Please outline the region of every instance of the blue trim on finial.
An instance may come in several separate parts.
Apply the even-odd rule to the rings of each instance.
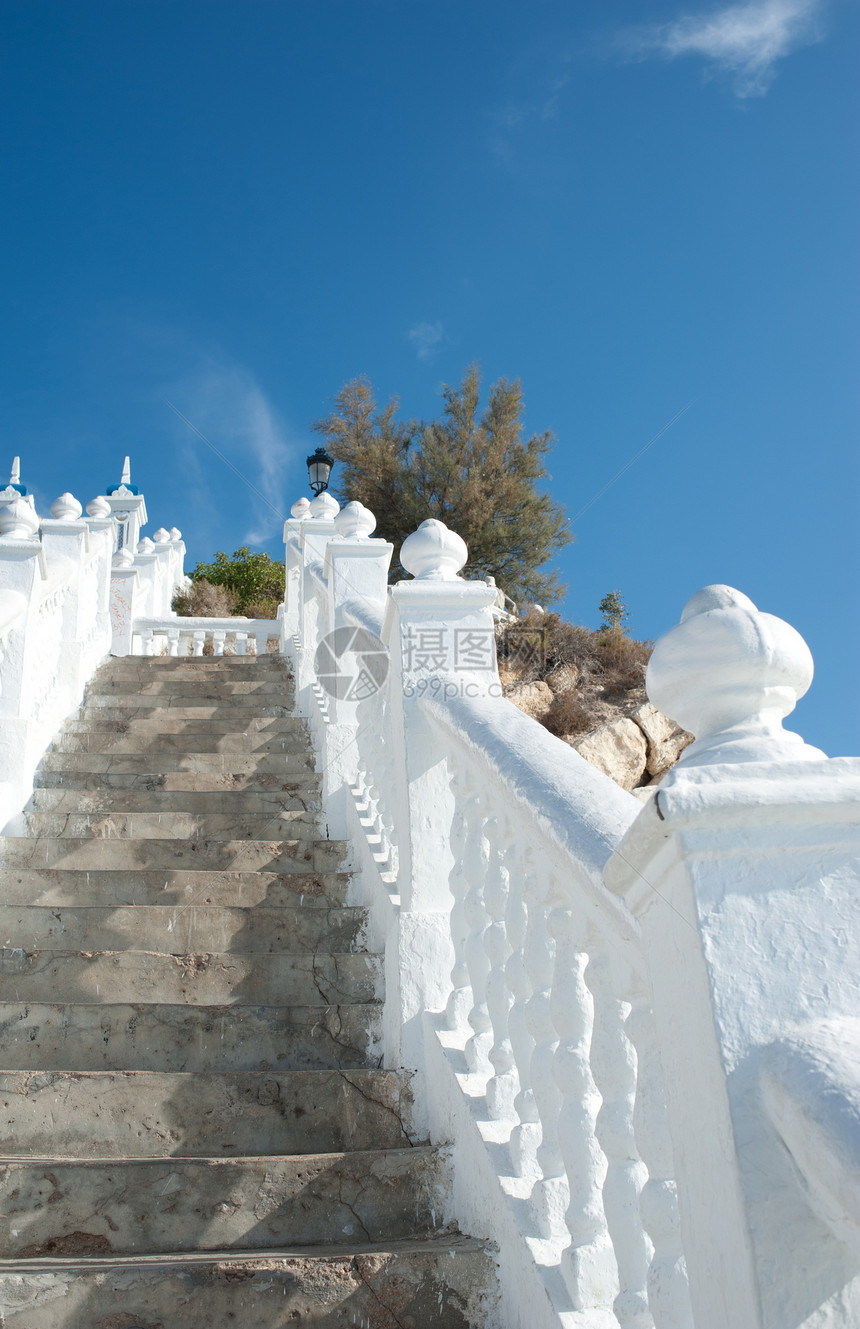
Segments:
[[[139,495],[140,491],[138,486],[128,483],[124,487],[134,495]],[[110,496],[117,492],[117,490],[123,487],[122,484],[106,488],[106,495]]]

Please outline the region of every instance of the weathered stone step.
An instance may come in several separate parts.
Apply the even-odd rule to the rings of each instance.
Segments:
[[[35,789],[58,789],[98,791],[108,798],[116,791],[135,790],[165,792],[196,791],[202,793],[264,793],[292,795],[303,800],[311,795],[318,801],[321,778],[318,773],[308,770],[286,775],[280,772],[253,769],[231,773],[219,767],[204,771],[173,770],[158,772],[142,769],[132,772],[101,772],[61,767],[53,769],[40,768],[34,775]],[[153,765],[143,760],[141,768]],[[240,758],[243,764],[249,764],[245,758]]]
[[[120,706],[122,710],[141,714],[193,707],[221,709],[232,708],[240,712],[247,711],[251,714],[272,715],[283,713],[284,718],[292,717],[293,713],[292,701],[279,690],[273,691],[222,695],[210,687],[176,697],[160,694],[142,693],[136,690],[125,693],[88,693],[83,710],[115,709]]]
[[[190,844],[182,840],[164,839],[51,838],[9,837],[0,837],[0,867],[8,869],[25,868],[56,868],[92,870],[185,869],[203,871],[254,872],[337,871],[346,856],[346,844],[336,841],[266,840],[209,840]]]
[[[193,904],[121,907],[59,907],[0,905],[0,940],[5,948],[117,951],[125,947],[172,954],[211,952],[276,952],[285,954],[340,953],[363,948],[368,911],[357,907],[326,909],[204,906]]]
[[[344,872],[315,872],[310,864],[299,858],[290,873],[174,870],[93,870],[41,869],[0,870],[0,897],[10,904],[31,904],[44,906],[129,905],[188,905],[253,906],[264,904],[270,908],[298,906],[327,908],[344,904],[350,887],[350,875]]]
[[[189,754],[215,753],[309,755],[309,741],[303,733],[272,734],[238,728],[230,732],[212,733],[208,730],[188,733],[169,733],[159,732],[151,734],[110,730],[64,731],[57,735],[51,747],[51,753],[147,754],[150,762],[157,768],[164,753]]]
[[[152,703],[156,705],[168,705],[180,698],[187,698],[186,704],[201,704],[206,697],[216,701],[235,701],[240,698],[272,698],[271,704],[283,704],[282,699],[287,692],[294,693],[294,685],[269,676],[250,679],[223,678],[216,680],[190,680],[180,676],[167,680],[159,678],[118,678],[111,676],[93,680],[86,690],[86,703],[100,705],[133,704],[137,699],[149,697],[165,699]],[[111,697],[122,698],[121,703],[104,700]]]
[[[226,813],[261,817],[273,815],[279,811],[316,814],[320,811],[321,801],[317,791],[303,793],[269,789],[165,790],[160,787],[151,790],[144,785],[106,789],[95,783],[92,788],[69,788],[65,786],[35,789],[33,797],[34,811],[58,814],[113,814],[129,812],[172,813],[203,815]]]
[[[0,1287],[5,1329],[217,1329],[293,1329],[297,1324],[316,1329],[479,1329],[489,1321],[496,1283],[494,1259],[479,1242],[465,1237],[444,1237],[424,1242],[364,1244],[339,1249],[270,1251],[243,1257],[234,1252],[193,1255],[57,1259],[0,1262]],[[69,1240],[64,1247],[73,1255],[75,1240]]]
[[[207,732],[215,734],[230,733],[258,733],[303,735],[308,742],[305,723],[290,715],[283,716],[252,713],[248,716],[246,707],[240,710],[229,706],[184,706],[141,714],[137,711],[112,707],[78,711],[73,722],[64,725],[62,733],[69,734],[120,732],[139,734],[166,733],[170,734]]]
[[[348,1004],[337,1006],[197,1006],[141,1003],[59,1004],[0,1002],[0,1042],[4,1067],[9,1070],[68,1071],[130,1070],[157,1071],[169,1066],[171,1070],[192,1072],[377,1068],[380,1060],[381,1009],[378,1004]]]
[[[136,681],[140,682],[182,680],[193,682],[198,680],[209,685],[216,685],[221,681],[267,681],[270,686],[294,687],[293,675],[284,664],[272,657],[247,657],[243,660],[237,657],[228,657],[223,665],[216,659],[204,657],[184,660],[163,657],[153,658],[149,661],[141,656],[133,660],[116,658],[94,676],[90,686],[96,689],[104,680],[117,681]]]
[[[8,1158],[48,1157],[73,1159],[139,1157],[207,1157],[300,1154],[351,1150],[396,1148],[408,1144],[410,1103],[409,1076],[401,1071],[341,1070],[243,1073],[91,1072],[0,1072],[0,1150]]]
[[[164,773],[179,772],[202,774],[219,773],[223,775],[257,777],[263,773],[286,779],[315,774],[315,758],[311,752],[298,754],[243,753],[238,751],[195,753],[162,750],[155,754],[149,751],[126,753],[79,752],[75,753],[49,751],[43,755],[40,765],[40,772],[62,771],[159,776]]]
[[[102,840],[180,840],[194,843],[243,839],[262,841],[288,837],[292,841],[313,842],[321,837],[315,818],[303,809],[293,811],[274,808],[265,815],[211,813],[201,814],[176,810],[171,811],[81,812],[25,811],[14,817],[7,826],[6,835],[45,839]]]
[[[138,950],[74,951],[59,947],[29,951],[22,947],[0,948],[0,1000],[30,1001],[151,1003],[159,1001],[174,1004],[324,1005],[381,1001],[383,987],[381,958],[367,953],[292,955],[246,952],[196,952],[185,954]]]
[[[61,1250],[74,1233],[81,1248],[90,1237],[90,1255],[226,1250],[250,1251],[283,1245],[348,1244],[364,1241],[423,1239],[444,1228],[450,1201],[445,1155],[428,1146],[296,1156],[63,1162],[50,1158],[24,1162],[0,1160],[0,1209],[6,1221],[0,1227],[0,1258],[34,1258]]]

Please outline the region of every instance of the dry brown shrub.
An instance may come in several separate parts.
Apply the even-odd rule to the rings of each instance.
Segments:
[[[541,721],[550,732],[561,738],[585,732],[593,726],[593,718],[586,701],[574,691],[567,691],[556,695],[547,713],[543,716]]]
[[[175,592],[172,602],[173,611],[178,615],[189,617],[201,617],[224,618],[231,616],[237,603],[237,596],[225,588],[202,579],[192,584],[189,590],[180,590]]]

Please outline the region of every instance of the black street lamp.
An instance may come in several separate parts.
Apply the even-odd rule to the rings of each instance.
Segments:
[[[307,458],[306,462],[308,469],[310,486],[315,496],[327,490],[331,470],[336,461],[321,445],[313,455]]]

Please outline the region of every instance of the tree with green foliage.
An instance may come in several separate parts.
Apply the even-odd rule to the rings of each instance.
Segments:
[[[258,618],[275,618],[284,595],[285,575],[284,564],[274,561],[266,552],[251,553],[249,547],[241,546],[230,558],[226,553],[218,552],[213,563],[198,563],[189,576],[194,586],[203,582],[224,588],[234,601],[232,614]]]
[[[600,602],[599,607],[602,621],[601,630],[623,633],[629,617],[628,608],[621,595],[620,590],[616,589],[607,593]]]
[[[395,544],[394,570],[403,540],[428,518],[437,518],[464,538],[470,551],[465,576],[482,577],[491,573],[510,597],[552,604],[562,599],[565,589],[556,572],[541,570],[572,538],[563,506],[536,486],[550,478],[544,463],[554,441],[550,432],[523,437],[523,395],[519,382],[501,379],[491,387],[485,406],[481,410],[479,373],[475,365],[467,371],[459,387],[442,386],[443,410],[440,420],[398,420],[398,399],[378,408],[370,382],[362,376],[346,384],[335,397],[333,412],[313,424],[338,463],[332,479],[339,498],[359,501],[372,510],[378,520],[376,534]]]

